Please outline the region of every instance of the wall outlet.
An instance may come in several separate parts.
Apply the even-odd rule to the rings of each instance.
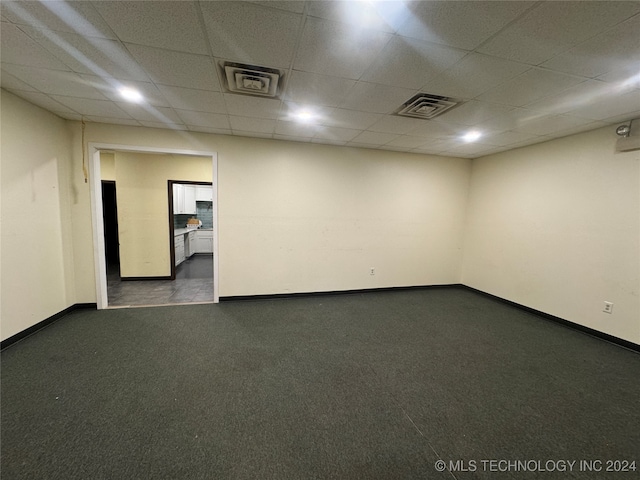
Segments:
[[[603,312],[611,314],[613,309],[613,303],[611,302],[605,301],[604,304]]]
[[[375,269],[376,268],[372,267],[370,269],[370,275],[375,275]]]

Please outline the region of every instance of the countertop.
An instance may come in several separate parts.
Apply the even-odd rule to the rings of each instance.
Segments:
[[[174,229],[174,236],[177,236],[186,234],[192,231],[198,231],[196,230],[207,231],[212,231],[212,229],[203,228],[195,229],[180,228],[178,229]]]

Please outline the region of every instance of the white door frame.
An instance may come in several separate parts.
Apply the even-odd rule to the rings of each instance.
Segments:
[[[91,200],[94,255],[97,308],[104,309],[108,307],[107,286],[107,277],[105,255],[104,231],[100,159],[100,153],[104,150],[112,151],[185,155],[210,157],[212,161],[212,175],[213,195],[212,199],[213,221],[213,287],[214,291],[213,302],[219,303],[219,277],[218,232],[218,193],[217,152],[162,148],[90,142],[88,146],[90,160],[89,165],[89,172]]]

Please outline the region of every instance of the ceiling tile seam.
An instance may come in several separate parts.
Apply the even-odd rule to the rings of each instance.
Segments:
[[[219,84],[226,115],[229,115],[229,109],[224,94],[224,81],[217,67],[217,60],[213,52],[204,17],[201,7],[201,2],[196,0],[195,4],[197,17],[200,24],[201,31],[204,37],[208,52],[209,52],[210,62],[212,65],[216,76],[217,76]]]
[[[544,60],[535,66],[542,68],[542,64],[543,64],[569,52],[570,51],[598,38],[606,35],[610,32],[614,30],[620,25],[630,20],[635,17],[640,17],[640,11],[639,13],[634,14],[596,34],[585,39],[577,43],[573,43],[564,50],[561,51]],[[585,78],[594,79],[594,80],[603,75],[607,74],[609,72],[603,72],[591,77],[583,77]],[[547,68],[549,70],[560,73],[568,74],[559,70],[555,70]]]
[[[40,35],[37,36],[29,33],[29,32],[21,27],[30,27],[30,29],[40,32],[40,30],[48,30],[54,34],[58,33],[52,30],[40,27],[35,27],[28,25],[21,25],[17,24],[16,27],[25,35],[32,40],[41,48],[47,52],[63,65],[67,67],[68,70],[62,70],[50,68],[45,68],[48,70],[69,72],[80,73],[76,71],[71,66],[61,59],[52,51],[44,45],[39,41]],[[22,66],[28,66],[23,64],[15,64]],[[40,67],[34,67],[32,68],[42,68]],[[11,63],[9,62],[2,62],[5,63]]]
[[[485,45],[510,28],[516,23],[523,19],[533,11],[545,3],[546,0],[538,1],[525,10],[519,15],[515,18],[506,24],[500,29],[486,39],[474,48],[472,52],[481,53],[478,50],[484,47]]]
[[[280,96],[280,104],[278,108],[277,118],[272,130],[271,134],[274,135],[277,127],[277,122],[281,120],[283,115],[283,109],[286,115],[286,103],[284,99],[286,98],[289,88],[293,67],[297,57],[301,43],[308,16],[308,9],[309,7],[306,1],[303,6],[303,10],[297,32],[296,36],[296,40],[291,57],[286,75],[284,80],[285,84]]]

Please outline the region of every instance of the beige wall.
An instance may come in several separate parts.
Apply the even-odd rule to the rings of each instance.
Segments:
[[[113,169],[117,197],[120,252],[120,269],[122,277],[144,277],[171,276],[169,232],[168,180],[198,181],[211,182],[213,169],[211,158],[191,156],[165,155],[117,152],[114,156]],[[107,173],[111,164],[107,155]]]
[[[76,302],[73,263],[70,199],[73,189],[70,184],[70,134],[67,122],[3,90],[1,94],[1,190],[0,263],[1,267],[0,292],[1,338],[5,339],[63,310]]]
[[[470,160],[257,139],[94,124],[87,124],[86,142],[93,142],[218,152],[219,197],[220,295],[224,296],[368,288],[406,285],[445,284],[459,282],[464,214],[470,169]],[[87,302],[95,301],[88,187],[77,177],[75,185],[83,199],[74,210],[74,245],[78,253],[76,267],[78,297]],[[74,161],[79,162],[81,152],[77,148]],[[376,268],[376,276],[369,275],[370,266]],[[80,135],[79,126],[75,125],[76,138]]]
[[[116,181],[115,172],[115,154],[112,152],[101,152],[100,157],[100,168],[101,180]]]
[[[475,160],[473,164],[462,279],[464,284],[498,296],[633,342],[640,344],[640,152],[615,153],[614,146],[617,138],[613,128],[609,127]],[[604,301],[614,302],[613,314],[602,313]]]

